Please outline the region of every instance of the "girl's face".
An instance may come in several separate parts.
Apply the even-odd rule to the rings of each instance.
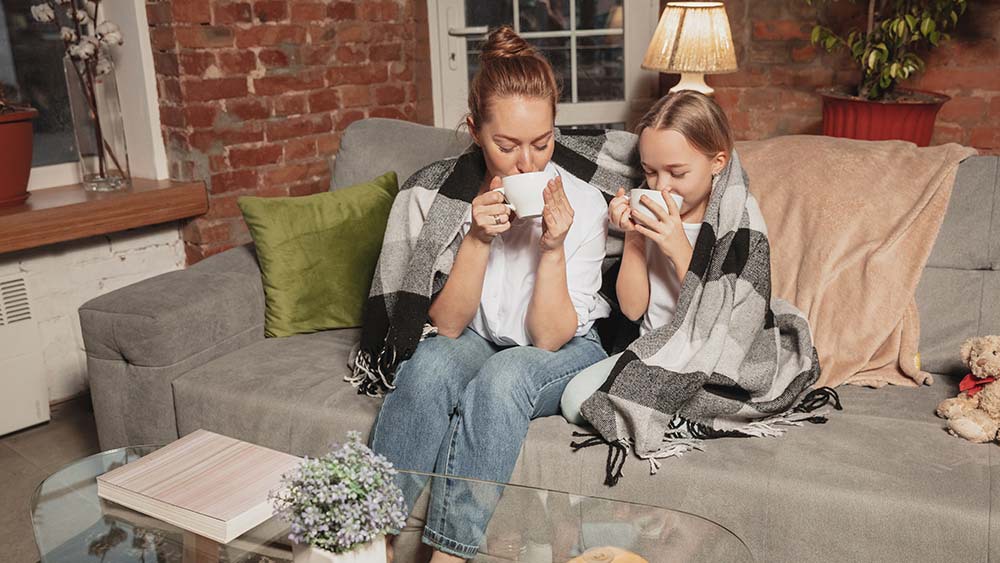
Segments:
[[[469,116],[467,122],[475,142],[482,148],[489,173],[486,184],[495,176],[503,177],[516,174],[543,170],[550,160],[554,149],[554,116],[549,101],[541,98],[508,97],[491,100],[491,119],[477,127]]]
[[[707,206],[712,186],[712,176],[722,170],[728,157],[723,151],[710,158],[690,144],[682,134],[674,130],[645,128],[639,138],[639,150],[646,181],[650,189],[667,190],[680,195],[685,199],[681,211],[682,218],[688,222],[700,221]]]

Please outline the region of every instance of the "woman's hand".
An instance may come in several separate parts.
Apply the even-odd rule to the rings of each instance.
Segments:
[[[568,200],[563,187],[561,177],[557,177],[549,181],[543,192],[544,207],[543,212],[543,232],[540,242],[541,250],[543,254],[555,251],[562,251],[566,236],[573,222],[574,211]]]
[[[472,202],[472,223],[469,234],[478,241],[486,245],[490,245],[494,237],[510,229],[510,210],[504,203],[504,195],[496,190],[502,186],[501,177],[494,176],[490,184],[490,189],[474,198]]]
[[[640,201],[645,207],[653,212],[656,217],[651,217],[639,211],[632,211],[631,216],[635,224],[636,230],[648,239],[654,242],[663,254],[674,260],[675,264],[680,260],[685,260],[689,262],[692,248],[684,231],[678,207],[668,190],[662,190],[663,198],[667,205],[665,210],[659,203],[644,195]]]
[[[623,188],[619,188],[614,198],[610,201],[608,211],[610,224],[623,232],[630,232],[635,230],[635,224],[631,217],[631,210],[628,196],[626,196]]]

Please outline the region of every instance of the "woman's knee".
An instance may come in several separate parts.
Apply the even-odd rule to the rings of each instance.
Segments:
[[[418,400],[446,395],[451,395],[460,390],[458,383],[465,379],[460,372],[465,368],[454,356],[447,340],[433,338],[421,342],[411,357],[399,365],[396,374],[394,394],[405,396],[413,400]]]

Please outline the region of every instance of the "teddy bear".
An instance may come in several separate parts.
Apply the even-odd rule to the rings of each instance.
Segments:
[[[936,414],[940,417],[947,419],[949,432],[955,435],[977,443],[991,442],[997,439],[1000,428],[1000,334],[970,338],[962,345],[960,353],[963,362],[971,372],[960,381],[958,396],[944,400],[937,407]]]

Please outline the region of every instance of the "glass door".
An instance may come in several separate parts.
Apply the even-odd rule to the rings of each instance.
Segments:
[[[519,34],[539,49],[553,66],[562,89],[556,120],[560,126],[593,125],[621,128],[631,125],[654,100],[657,74],[641,70],[639,66],[656,24],[658,0],[429,0],[429,10],[436,126],[452,128],[462,123],[467,112],[468,83],[478,69],[480,46],[489,29],[505,24],[512,25]]]

